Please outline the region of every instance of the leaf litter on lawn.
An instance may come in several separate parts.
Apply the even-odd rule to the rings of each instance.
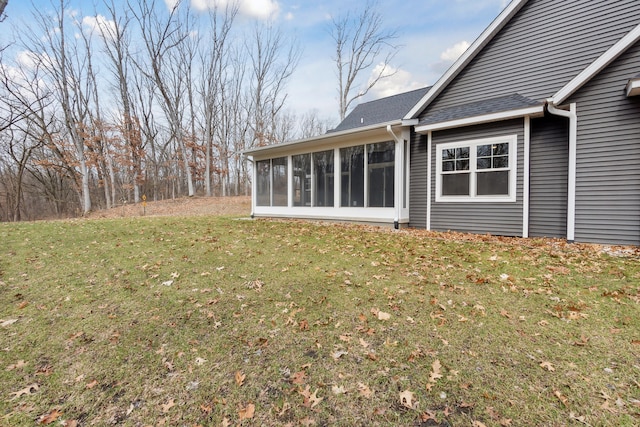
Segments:
[[[560,424],[571,418],[589,424],[632,425],[638,414],[638,367],[640,276],[637,254],[590,245],[570,245],[558,240],[505,238],[296,221],[265,220],[239,221],[222,217],[175,218],[163,217],[0,225],[6,256],[0,264],[0,319],[10,319],[0,340],[0,389],[16,392],[37,384],[13,400],[8,391],[0,405],[5,423],[27,425],[55,408],[63,418],[87,424],[142,425],[152,423],[196,425],[254,423],[265,425],[418,425],[429,422],[486,425]]]

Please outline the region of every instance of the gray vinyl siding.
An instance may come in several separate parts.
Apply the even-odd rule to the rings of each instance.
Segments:
[[[530,209],[529,233],[530,237],[549,237],[566,238],[568,177],[568,119],[550,116],[552,117],[531,120],[530,153]]]
[[[575,0],[530,0],[456,78],[448,86],[428,109],[427,113],[438,109],[516,93],[532,99],[541,101],[551,96],[565,85],[581,71],[638,24],[640,13],[640,0],[595,1]]]
[[[518,153],[517,158],[517,193],[516,202],[506,203],[457,203],[435,202],[436,187],[435,182],[436,166],[432,163],[432,181],[431,196],[432,200],[431,215],[431,229],[438,231],[456,231],[478,233],[488,233],[497,235],[522,236],[523,224],[523,206],[522,202],[523,176],[523,161],[524,123],[523,119],[507,121],[435,132],[432,136],[432,160],[436,161],[436,150],[438,144],[517,134]]]
[[[426,228],[427,206],[427,148],[426,137],[412,132],[410,148],[410,201],[409,205],[410,219],[409,227],[422,229]]]
[[[578,122],[576,208],[576,241],[616,244],[640,244],[640,97],[626,97],[625,88],[628,80],[638,74],[640,61],[640,43],[637,43],[582,88],[568,102],[577,102]]]

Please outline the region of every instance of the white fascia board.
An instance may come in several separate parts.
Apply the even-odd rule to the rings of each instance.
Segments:
[[[640,95],[640,78],[630,79],[626,87],[626,91],[627,97],[636,96]]]
[[[557,92],[551,99],[552,103],[556,105],[560,105],[585,84],[617,58],[631,46],[640,40],[640,23],[632,30],[586,68],[566,85]]]
[[[512,0],[511,2],[471,45],[445,73],[429,90],[423,97],[407,114],[404,118],[406,120],[416,118],[446,87],[478,54],[526,3],[529,0]]]
[[[255,206],[254,215],[260,217],[273,217],[288,218],[311,219],[324,219],[340,221],[354,221],[363,222],[386,223],[393,224],[395,217],[395,208],[382,208],[326,207],[273,207]],[[399,222],[406,222],[406,220]]]
[[[421,134],[425,134],[430,131],[434,131],[474,125],[501,121],[528,116],[531,117],[542,116],[544,113],[544,105],[495,113],[444,122],[429,124],[415,127],[415,131]]]
[[[376,133],[387,134],[387,126],[397,127],[403,125],[402,120],[397,120],[389,122],[377,124],[338,132],[332,132],[310,138],[298,140],[255,148],[242,151],[242,153],[245,157],[250,156],[263,156],[272,153],[286,153],[304,147],[312,148],[320,146],[325,146],[338,143],[349,140],[355,137],[364,137]]]

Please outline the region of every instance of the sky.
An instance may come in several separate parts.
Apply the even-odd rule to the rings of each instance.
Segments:
[[[377,9],[382,16],[385,28],[397,30],[398,36],[396,42],[399,46],[391,66],[396,72],[394,76],[379,83],[364,101],[378,98],[434,84],[447,69],[499,14],[510,0],[378,0]],[[338,125],[338,94],[335,67],[332,58],[335,47],[330,34],[331,18],[341,16],[346,13],[357,13],[363,8],[364,0],[238,0],[240,4],[240,18],[242,22],[249,23],[255,20],[268,21],[278,26],[286,37],[297,42],[302,50],[301,60],[288,86],[288,110],[300,115],[315,109],[320,118],[329,120]],[[5,13],[7,18],[1,24],[0,38],[6,27],[29,21],[32,8],[46,8],[58,0],[9,0]],[[82,14],[89,20],[95,18],[101,0],[68,0],[68,6]],[[215,4],[222,5],[231,0],[190,0],[192,8],[202,14]],[[159,7],[167,7],[177,0],[159,0]]]

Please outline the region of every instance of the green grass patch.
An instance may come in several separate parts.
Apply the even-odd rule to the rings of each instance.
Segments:
[[[553,240],[522,240],[291,221],[244,220],[228,217],[151,218],[0,224],[0,424],[15,426],[38,424],[72,425],[261,425],[402,426],[637,425],[640,421],[640,265],[636,251],[615,257],[589,245],[569,245]]]

